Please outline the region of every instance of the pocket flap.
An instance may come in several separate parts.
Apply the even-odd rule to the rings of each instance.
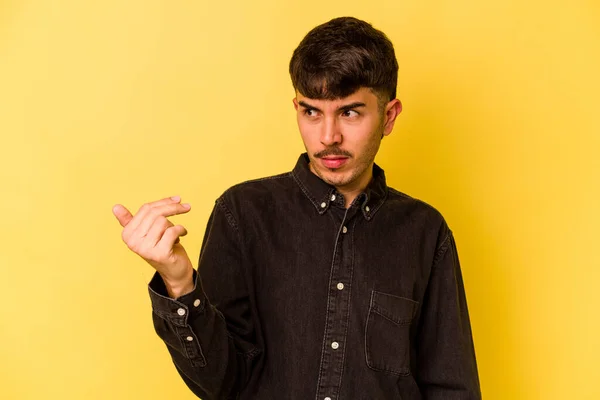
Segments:
[[[397,324],[406,324],[411,322],[416,313],[419,303],[414,300],[385,293],[373,290],[371,297],[370,309]]]

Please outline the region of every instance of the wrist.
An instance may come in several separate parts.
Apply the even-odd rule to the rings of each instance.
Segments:
[[[161,276],[165,285],[168,294],[171,298],[175,299],[189,293],[193,291],[195,284],[193,278],[193,274],[194,270],[190,269],[183,278],[174,280],[166,278],[165,276]]]

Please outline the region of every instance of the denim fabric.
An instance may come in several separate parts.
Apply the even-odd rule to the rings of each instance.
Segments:
[[[292,172],[235,185],[216,200],[202,244],[194,291],[177,299],[169,299],[160,276],[156,274],[149,285],[155,330],[165,343],[179,373],[192,392],[204,399],[404,399],[481,399],[479,381],[465,294],[454,238],[440,213],[430,206],[387,186],[383,170],[375,165],[373,181],[346,210],[343,196],[309,170],[307,155],[302,154]]]

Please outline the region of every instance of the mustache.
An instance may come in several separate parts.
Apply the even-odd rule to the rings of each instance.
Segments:
[[[317,152],[312,155],[316,158],[321,158],[329,156],[337,156],[352,157],[352,154],[349,152],[336,147],[331,147],[333,148],[328,148],[318,152]]]

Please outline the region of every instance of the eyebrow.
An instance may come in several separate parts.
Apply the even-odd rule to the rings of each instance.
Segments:
[[[362,102],[355,102],[348,104],[338,107],[336,111],[347,111],[356,108],[362,107],[366,107],[366,104]],[[323,111],[316,107],[309,104],[302,100],[301,99],[298,103],[298,104],[307,109],[311,109],[319,112]]]

